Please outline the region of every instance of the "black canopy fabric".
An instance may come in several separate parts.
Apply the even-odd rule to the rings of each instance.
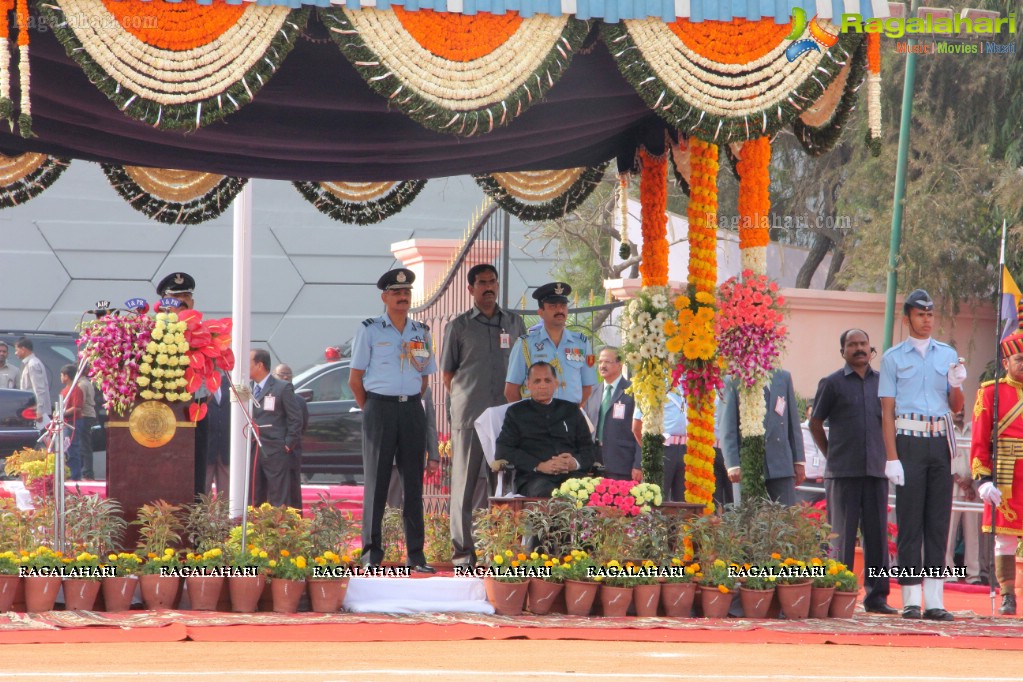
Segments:
[[[91,83],[51,33],[33,33],[31,46],[33,138],[23,138],[4,129],[0,134],[0,152],[11,155],[26,151],[118,164],[198,170],[235,176],[307,181],[335,180],[369,181],[421,179],[503,171],[556,169],[596,165],[616,157],[631,159],[638,144],[645,140],[654,149],[662,149],[666,126],[621,75],[603,42],[593,35],[543,102],[533,106],[513,123],[485,135],[467,138],[429,131],[400,112],[389,110],[387,101],[372,90],[329,39],[314,15],[305,33],[278,72],[248,105],[219,122],[189,133],[162,131],[126,117]]]

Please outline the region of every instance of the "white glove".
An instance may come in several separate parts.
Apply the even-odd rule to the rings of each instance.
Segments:
[[[995,507],[999,506],[1002,500],[1002,495],[1000,490],[990,481],[986,481],[979,486],[978,493],[981,499]]]
[[[905,484],[904,470],[900,460],[899,459],[886,461],[885,470],[885,474],[892,485],[901,486]]]
[[[967,370],[960,357],[960,361],[956,363],[950,364],[948,375],[948,382],[952,388],[961,388],[967,377]]]

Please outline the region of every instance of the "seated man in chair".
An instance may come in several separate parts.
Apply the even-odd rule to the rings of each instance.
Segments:
[[[510,462],[516,469],[515,484],[516,492],[527,497],[547,497],[567,479],[586,475],[594,461],[592,437],[585,417],[577,404],[564,400],[553,398],[558,382],[555,368],[549,363],[540,361],[530,366],[527,376],[530,398],[511,405],[506,412],[503,427],[497,440],[496,457]]]

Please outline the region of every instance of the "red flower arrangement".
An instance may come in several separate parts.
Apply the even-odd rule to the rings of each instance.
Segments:
[[[732,277],[721,285],[717,323],[718,351],[727,360],[730,372],[745,386],[752,387],[767,374],[775,369],[787,337],[782,308],[785,302],[776,283],[763,275],[754,274],[751,270],[743,270],[740,278]]]

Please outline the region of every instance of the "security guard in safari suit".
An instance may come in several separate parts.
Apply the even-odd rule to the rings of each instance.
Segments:
[[[400,268],[386,272],[377,283],[385,309],[384,315],[364,320],[356,335],[353,346],[349,384],[357,403],[363,410],[363,459],[365,476],[363,509],[362,560],[364,566],[377,567],[382,562],[385,550],[382,541],[382,523],[393,463],[396,459],[404,490],[403,515],[408,564],[412,572],[434,573],[435,569],[428,565],[423,550],[425,536],[422,499],[425,462],[426,419],[421,397],[430,375],[436,371],[433,343],[428,326],[408,317],[415,274],[409,270]]]
[[[573,402],[581,406],[585,404],[596,382],[595,359],[590,340],[585,334],[566,329],[569,295],[573,289],[566,283],[552,282],[539,287],[533,294],[533,298],[538,302],[539,314],[544,324],[520,337],[511,351],[506,379],[505,396],[510,404],[528,396],[523,388],[529,366],[540,361],[548,362],[555,368],[559,385],[553,397]]]

